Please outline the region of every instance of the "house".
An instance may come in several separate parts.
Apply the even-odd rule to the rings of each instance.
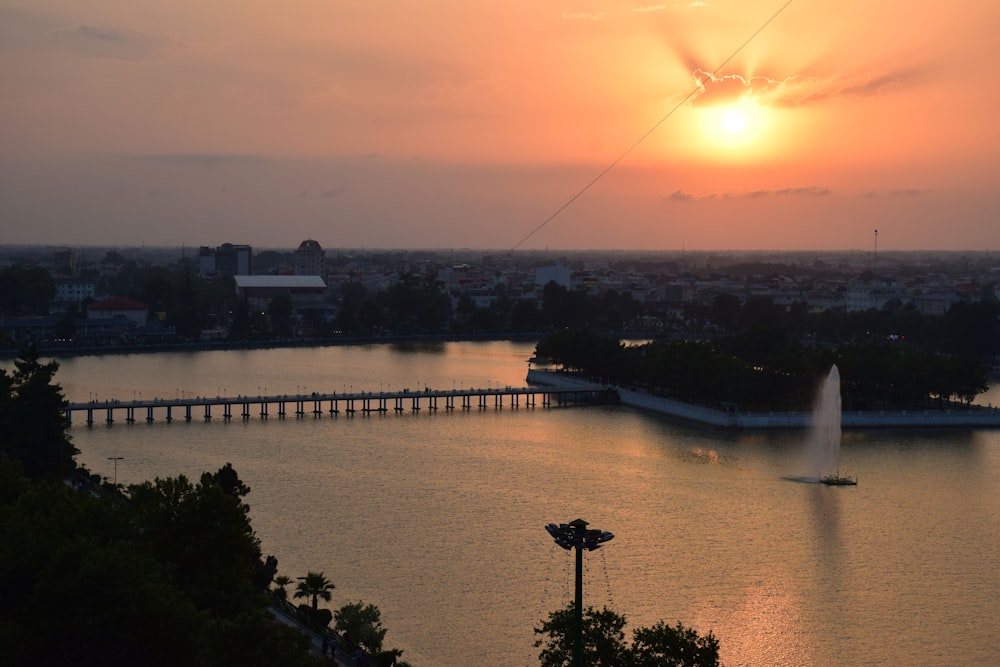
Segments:
[[[91,303],[87,308],[87,320],[124,318],[132,321],[138,326],[144,326],[148,318],[149,308],[145,303],[137,300],[123,297],[110,297],[101,301]]]
[[[274,297],[287,294],[291,299],[296,309],[323,304],[326,285],[322,278],[317,275],[300,276],[296,275],[262,275],[244,276],[238,275],[234,277],[236,292],[241,299],[246,299],[253,308],[266,309]]]

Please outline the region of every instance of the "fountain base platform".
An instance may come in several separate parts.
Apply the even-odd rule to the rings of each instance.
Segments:
[[[821,478],[820,481],[824,484],[834,486],[853,486],[858,484],[857,479],[849,476],[842,476],[837,474],[835,475],[828,475]]]

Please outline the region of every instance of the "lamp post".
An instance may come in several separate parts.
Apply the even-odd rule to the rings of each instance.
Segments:
[[[108,457],[108,460],[112,460],[114,463],[114,484],[117,488],[117,465],[118,461],[125,459],[121,456],[115,456],[113,457]]]
[[[545,529],[553,538],[557,545],[567,550],[576,549],[575,592],[575,620],[574,667],[583,667],[583,613],[582,609],[583,587],[583,550],[594,551],[615,537],[612,533],[595,529],[587,529],[588,523],[581,519],[577,519],[567,524],[548,524]]]

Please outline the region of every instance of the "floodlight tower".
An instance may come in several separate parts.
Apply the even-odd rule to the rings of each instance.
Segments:
[[[547,531],[559,546],[567,550],[576,549],[575,594],[575,624],[574,667],[583,667],[583,622],[582,618],[583,578],[583,550],[594,551],[615,537],[612,533],[595,529],[587,529],[588,523],[580,518],[569,523],[557,524],[551,523],[546,526]]]

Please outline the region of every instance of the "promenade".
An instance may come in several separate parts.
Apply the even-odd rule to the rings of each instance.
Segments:
[[[607,387],[616,391],[622,404],[707,426],[739,430],[800,429],[809,427],[813,418],[812,412],[741,412],[737,410],[722,410],[674,400],[620,387]],[[972,427],[991,428],[1000,427],[1000,409],[994,407],[963,406],[936,410],[862,411],[846,411],[842,413],[841,427],[849,429],[927,427]],[[527,381],[532,384],[555,387],[591,386],[591,382],[562,372],[528,369]]]

